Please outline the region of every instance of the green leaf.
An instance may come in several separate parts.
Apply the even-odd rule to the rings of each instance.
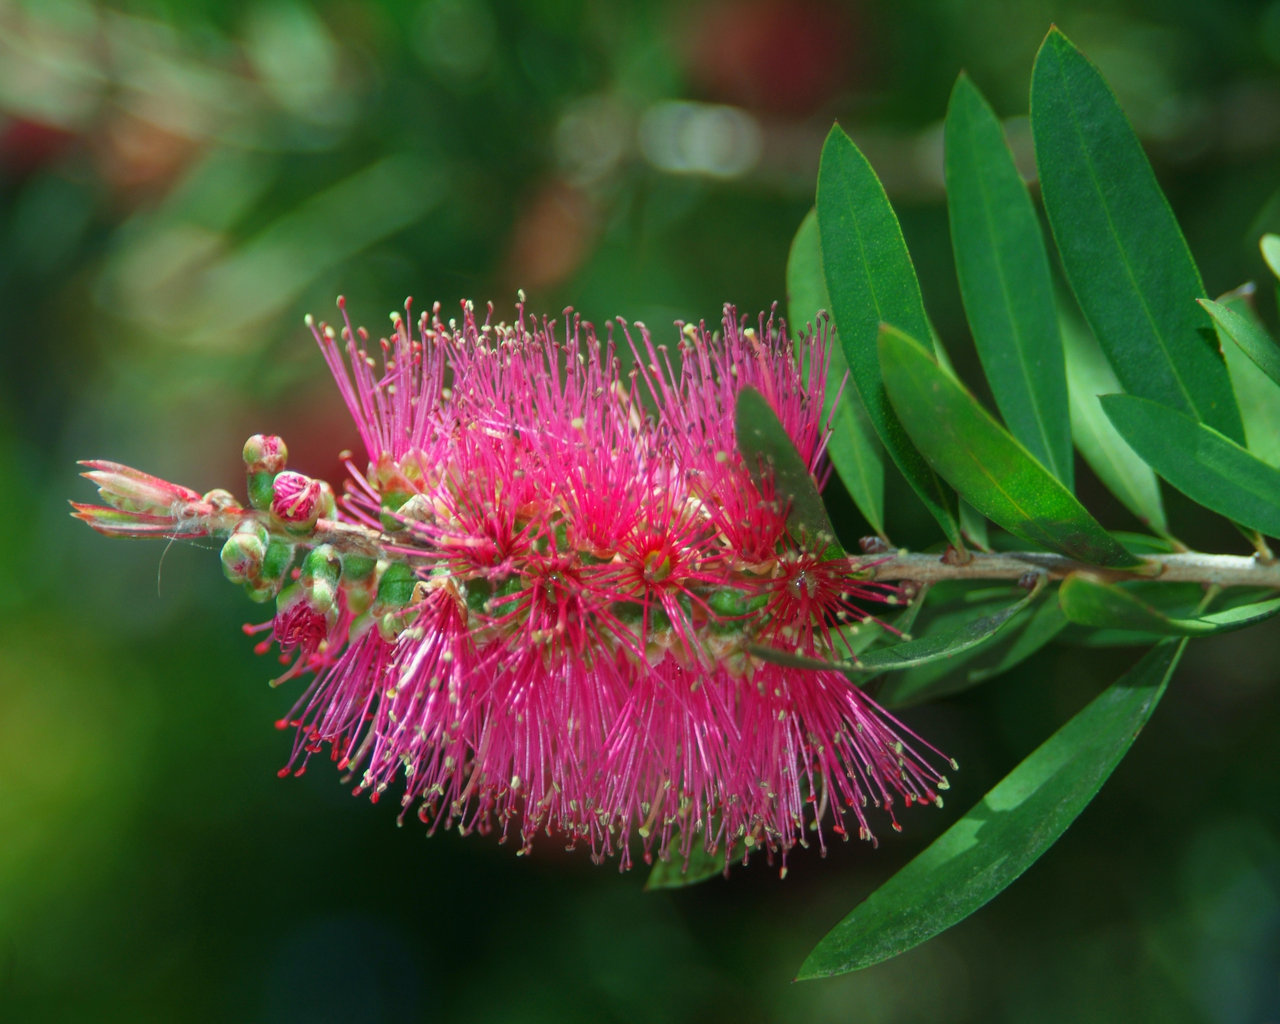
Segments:
[[[962,500],[959,504],[959,520],[962,534],[971,546],[983,551],[991,551],[991,544],[987,520],[967,502]]]
[[[916,946],[969,916],[1013,882],[1046,851],[1081,813],[1128,750],[1156,707],[1185,644],[1168,641],[1149,652],[1133,669],[1084,708],[986,794],[982,801],[840,922],[807,957],[797,979],[808,979],[844,973],[876,964]]]
[[[1158,482],[1155,473],[1129,446],[1111,424],[1098,401],[1098,395],[1120,391],[1120,386],[1114,372],[1087,328],[1067,316],[1062,321],[1069,389],[1069,399],[1074,440],[1086,462],[1111,493],[1140,520],[1162,534],[1168,534],[1167,524]]]
[[[687,866],[678,852],[673,852],[669,860],[658,860],[653,866],[645,883],[645,890],[673,889],[685,887],[704,881],[724,872],[726,867],[726,857],[722,851],[709,852],[696,841],[690,851]]]
[[[1047,600],[1026,615],[1026,624],[1017,631],[1011,643],[994,664],[972,670],[968,675],[968,683],[975,684],[984,682],[1011,669],[1029,658],[1055,639],[1067,625],[1065,618],[1057,601]]]
[[[789,502],[788,526],[794,536],[812,543],[820,553],[829,551],[828,557],[840,557],[844,554],[822,501],[815,481],[776,414],[762,394],[752,387],[744,387],[737,396],[735,412],[735,431],[739,449],[753,480],[759,487],[762,471],[767,468],[772,471],[777,499]]]
[[[1226,335],[1260,369],[1276,384],[1280,384],[1280,349],[1262,326],[1248,316],[1224,303],[1203,299],[1200,303]]]
[[[1073,457],[1063,352],[1047,255],[1035,209],[1015,165],[1000,122],[970,78],[961,73],[952,92],[945,125],[945,176],[951,235],[962,299],[978,353],[997,406],[1011,433],[1070,490],[1073,485]]]
[[[867,668],[870,660],[880,654],[885,663],[877,667],[885,670],[908,668],[908,672],[889,679],[876,694],[877,701],[887,707],[897,709],[960,692],[977,682],[962,671],[970,657],[980,654],[983,648],[1010,634],[1017,622],[1021,621],[1040,591],[1039,586],[1023,599],[992,614],[970,618],[954,626],[955,614],[948,616],[946,627],[931,631],[928,635],[910,642],[921,653],[913,658],[904,658],[906,643],[876,649],[860,657],[861,667]]]
[[[860,401],[845,380],[848,366],[833,327],[828,327],[832,339],[824,405],[824,415],[832,430],[827,449],[831,462],[847,492],[874,532],[884,538],[884,476],[883,453]],[[832,311],[823,272],[816,210],[811,210],[802,223],[792,243],[787,268],[787,285],[789,318],[793,331],[813,321],[820,310]]]
[[[1185,415],[1149,400],[1128,395],[1108,395],[1099,399],[1107,415],[1132,448],[1166,480],[1196,502],[1236,522],[1275,537],[1280,537],[1280,470],[1261,461],[1232,440]]]
[[[817,211],[823,268],[833,312],[854,387],[885,449],[939,524],[949,543],[962,549],[955,497],[940,481],[911,444],[885,394],[876,353],[876,339],[881,321],[891,323],[919,337],[929,337],[930,330],[918,283],[897,219],[872,167],[839,125],[833,127],[822,150],[817,193]]]
[[[1175,636],[1200,636],[1240,629],[1280,613],[1280,597],[1189,618],[1174,618],[1145,602],[1128,590],[1078,573],[1067,576],[1059,591],[1059,600],[1065,617],[1078,624]]]
[[[1260,249],[1264,259],[1273,274],[1280,280],[1280,236],[1273,234],[1264,234],[1260,240]]]
[[[1199,272],[1148,161],[1121,108],[1099,72],[1056,28],[1045,39],[1035,62],[1031,94],[1031,121],[1044,203],[1066,275],[1087,318],[1126,391],[1179,410],[1241,442],[1243,431],[1224,363],[1209,333],[1209,322],[1193,301],[1205,295]]]
[[[955,628],[931,632],[925,636],[880,647],[859,655],[857,662],[830,662],[760,645],[748,645],[748,652],[762,660],[791,667],[839,671],[856,683],[864,680],[866,675],[907,668],[954,656],[989,640],[1035,597],[1038,587],[1021,600],[1007,606],[992,614],[972,619]]]
[[[1087,563],[1118,567],[1132,567],[1137,561],[1096,522],[1072,494],[991,417],[964,387],[940,367],[919,343],[888,325],[881,332],[879,346],[885,386],[909,436],[930,463],[973,507],[998,525],[1025,540]]]
[[[994,639],[952,657],[908,669],[900,675],[891,677],[875,694],[877,701],[892,708],[934,700],[959,693],[996,677],[1028,659],[1056,638],[1068,625],[1056,598],[1025,607],[1016,614]]]
[[[1248,450],[1270,465],[1280,466],[1280,386],[1280,376],[1271,377],[1271,371],[1280,374],[1280,352],[1253,311],[1250,302],[1256,288],[1250,283],[1214,302],[1201,299],[1201,304],[1213,318],[1243,421]]]

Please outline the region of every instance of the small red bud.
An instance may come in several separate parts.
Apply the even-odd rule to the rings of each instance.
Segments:
[[[284,441],[279,436],[257,434],[252,436],[246,441],[243,451],[243,459],[249,473],[279,473],[284,469],[287,462],[288,452]]]
[[[320,483],[300,473],[286,471],[278,474],[273,481],[271,511],[293,531],[308,530],[313,527],[320,515],[324,494]]]

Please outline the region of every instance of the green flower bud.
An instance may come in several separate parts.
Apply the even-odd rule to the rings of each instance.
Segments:
[[[234,583],[243,583],[256,580],[260,578],[270,538],[265,528],[256,522],[250,520],[241,523],[224,544],[221,551],[221,559],[224,573],[228,580]]]
[[[309,603],[318,612],[326,612],[335,605],[339,587],[342,565],[336,551],[331,545],[325,544],[317,547],[309,552],[304,559],[300,571],[299,581],[308,594]]]
[[[395,609],[404,607],[410,604],[418,578],[413,569],[403,563],[390,563],[382,573],[377,592],[377,604],[383,609]]]
[[[282,439],[276,436],[256,434],[249,438],[244,445],[243,458],[246,467],[248,496],[251,506],[262,511],[270,508],[274,495],[272,486],[276,475],[284,470],[287,460],[287,448]]]

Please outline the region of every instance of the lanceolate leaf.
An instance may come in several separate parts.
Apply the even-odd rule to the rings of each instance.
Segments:
[[[1035,61],[1031,94],[1031,120],[1044,202],[1066,275],[1088,320],[1126,390],[1182,411],[1242,443],[1243,432],[1224,363],[1214,344],[1208,320],[1194,302],[1205,294],[1196,265],[1139,143],[1118,104],[1099,72],[1056,28],[1049,33]]]
[[[929,337],[929,326],[916,276],[895,214],[870,164],[839,126],[834,126],[823,147],[817,191],[817,211],[823,268],[838,332],[856,390],[884,447],[941,527],[949,543],[962,548],[955,496],[943,485],[909,441],[885,394],[876,353],[876,339],[881,321],[891,323],[918,337]]]
[[[1274,537],[1280,536],[1280,469],[1267,465],[1232,440],[1185,415],[1154,402],[1129,395],[1105,395],[1101,400],[1104,410],[1132,448],[1166,480],[1196,502],[1238,523]]]
[[[934,632],[918,638],[891,644],[860,654],[856,663],[823,661],[759,645],[748,645],[750,653],[763,660],[792,667],[816,669],[833,669],[843,673],[854,682],[864,682],[867,675],[907,668],[951,657],[986,642],[998,632],[1021,610],[1028,605],[1034,596],[1034,592],[992,614],[973,619],[958,627]]]
[[[1066,621],[1057,602],[1050,598],[1025,615],[1026,623],[1017,633],[1000,658],[992,665],[972,670],[968,675],[969,682],[975,684],[983,682],[1007,671],[1029,658],[1055,639],[1067,625]]]
[[[884,471],[882,450],[853,386],[846,381],[847,362],[837,337],[832,344],[824,405],[824,411],[832,431],[827,449],[831,462],[845,488],[873,531],[884,537]],[[813,323],[819,310],[832,311],[823,273],[816,212],[812,209],[802,223],[792,243],[787,268],[787,285],[789,320],[792,331],[799,332],[808,323]]]
[[[967,502],[962,500],[959,504],[959,521],[963,535],[970,545],[978,550],[987,551],[991,550],[991,545],[987,520]]]
[[[1064,613],[1072,622],[1115,629],[1130,629],[1146,633],[1193,636],[1225,632],[1246,627],[1280,613],[1280,597],[1190,618],[1173,618],[1121,587],[1079,574],[1071,574],[1060,587],[1059,600]]]
[[[1062,485],[992,418],[963,386],[939,366],[919,343],[892,327],[883,328],[879,344],[885,387],[910,437],[929,462],[975,509],[1013,534],[1067,556],[1098,565],[1129,567],[1137,560],[1115,541]]]
[[[1015,615],[1030,604],[1039,588],[1019,600],[991,614],[976,618],[954,629],[943,632],[934,632],[922,637],[874,649],[861,655],[856,670],[865,673],[897,670],[952,656],[984,643],[999,632]]]
[[[815,482],[774,411],[760,392],[745,386],[738,395],[735,413],[735,430],[739,448],[751,474],[758,481],[762,469],[771,468],[778,500],[789,502],[788,526],[797,537],[805,537],[820,552],[831,550],[830,558],[844,555],[827,514]]]
[[[644,886],[646,890],[681,888],[706,880],[724,872],[726,864],[725,853],[721,851],[710,853],[696,841],[690,852],[687,866],[676,849],[667,861],[658,860],[653,866]]]
[[[1224,303],[1205,299],[1199,301],[1216,323],[1237,346],[1273,381],[1280,385],[1280,350],[1262,326],[1243,313]]]
[[[930,701],[962,692],[1006,672],[1032,656],[1058,636],[1069,625],[1055,597],[1024,607],[989,641],[957,655],[908,669],[903,673],[891,676],[875,694],[877,701],[887,707],[896,708]]]
[[[959,692],[978,682],[966,669],[971,657],[980,655],[988,646],[1000,644],[1016,632],[1015,624],[1028,619],[1034,596],[1041,591],[1038,587],[1035,593],[998,611],[936,634],[937,638],[975,636],[974,640],[962,645],[952,640],[950,644],[938,643],[933,633],[911,643],[922,644],[934,641],[939,651],[927,660],[921,659],[905,664],[889,665],[890,668],[908,667],[907,673],[891,677],[876,694],[877,700],[886,707],[899,708]],[[873,651],[863,658],[864,667],[868,658],[906,645],[901,644]]]
[[[1153,649],[1131,671],[1096,698],[987,793],[983,800],[837,925],[810,954],[797,974],[800,979],[830,976],[873,965],[916,946],[967,917],[1012,883],[1048,849],[1084,809],[1128,750],[1154,710],[1185,644],[1169,641]]]
[[[1250,300],[1256,288],[1250,284],[1213,302],[1201,299],[1201,304],[1214,320],[1243,422],[1248,450],[1270,465],[1280,466],[1280,375],[1280,352],[1250,307]]]
[[[1167,533],[1167,525],[1158,482],[1154,472],[1129,446],[1111,424],[1098,401],[1098,395],[1120,391],[1120,386],[1112,369],[1084,325],[1064,317],[1062,323],[1069,387],[1069,397],[1073,437],[1084,459],[1106,487],[1137,517],[1159,533]]]
[[[962,74],[953,89],[945,125],[945,166],[949,221],[960,289],[974,341],[995,400],[1010,432],[1070,490],[1073,485],[1073,456],[1062,345],[1047,254],[1036,213],[1009,150],[1000,122],[970,79]]]
[[[1260,250],[1269,268],[1276,277],[1280,280],[1280,235],[1266,234],[1260,239]]]

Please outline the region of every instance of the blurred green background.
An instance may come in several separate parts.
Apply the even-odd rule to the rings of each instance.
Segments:
[[[339,292],[374,331],[402,301],[493,300],[506,316],[519,286],[537,311],[573,305],[594,321],[717,318],[725,300],[752,311],[781,299],[789,239],[812,202],[820,142],[836,117],[866,150],[899,210],[932,314],[963,376],[978,381],[954,282],[941,187],[940,122],[954,76],[965,66],[1027,151],[1026,94],[1034,51],[1052,21],[1100,64],[1141,132],[1214,294],[1264,274],[1255,239],[1280,224],[1280,2],[924,0],[682,2],[174,0],[144,4],[0,0],[0,537],[0,1017],[7,1021],[937,1021],[1280,1021],[1280,630],[1271,625],[1192,646],[1153,722],[1094,805],[1025,879],[968,922],[904,957],[851,977],[791,985],[802,956],[857,901],[928,842],[1069,715],[1137,659],[1138,651],[1053,648],[1001,680],[905,717],[962,764],[945,811],[909,811],[904,835],[795,854],[785,882],[763,862],[685,892],[644,894],[642,869],[623,876],[546,842],[527,859],[486,839],[395,828],[395,807],[353,800],[324,761],[299,780],[277,778],[291,741],[272,727],[296,696],[264,685],[275,665],[253,655],[238,626],[264,616],[221,580],[214,550],[103,540],[69,518],[65,499],[92,500],[74,460],[111,457],[202,489],[239,485],[239,446],[254,431],[282,433],[300,470],[336,478],[337,452],[357,440],[301,319],[329,315]],[[1171,496],[1172,528],[1204,549],[1243,551],[1243,540]],[[903,487],[891,483],[889,531],[913,547],[933,538]],[[1082,495],[1110,526],[1133,522],[1086,477]]]

